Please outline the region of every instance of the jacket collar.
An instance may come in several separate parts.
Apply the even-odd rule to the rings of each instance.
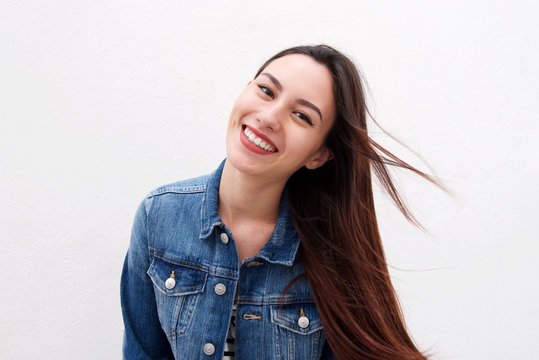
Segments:
[[[282,194],[277,222],[273,234],[269,240],[256,256],[272,263],[292,266],[298,250],[300,242],[299,237],[295,228],[288,204],[288,192],[286,187]],[[218,213],[218,198],[220,181],[223,169],[226,160],[225,158],[220,165],[209,177],[207,183],[201,210],[201,227],[200,240],[207,240],[214,231],[216,227],[223,227],[224,225]]]

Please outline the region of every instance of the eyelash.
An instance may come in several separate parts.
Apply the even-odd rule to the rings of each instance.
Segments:
[[[263,93],[269,96],[270,96],[273,100],[275,96],[271,89],[266,86],[262,85],[258,85],[258,86]],[[293,113],[295,114],[303,121],[307,123],[312,126],[313,124],[309,117],[305,114],[301,112],[297,112],[297,111]]]
[[[272,91],[266,86],[262,85],[258,85],[258,86],[264,94],[268,95],[269,96],[273,99],[274,99],[274,95]]]
[[[308,116],[301,112],[294,112],[295,115],[296,113],[299,118],[307,123],[312,126],[313,124]]]

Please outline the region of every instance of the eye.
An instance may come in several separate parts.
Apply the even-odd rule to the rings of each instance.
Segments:
[[[294,112],[295,115],[303,121],[309,124],[309,125],[313,125],[313,124],[309,117],[303,113],[301,112]]]
[[[274,97],[274,95],[270,88],[266,86],[262,85],[258,85],[258,86],[262,92],[269,96],[273,99]]]

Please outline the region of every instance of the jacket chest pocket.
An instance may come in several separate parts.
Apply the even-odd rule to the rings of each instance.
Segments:
[[[168,336],[173,337],[182,335],[186,332],[191,320],[201,293],[204,291],[207,279],[207,272],[180,264],[168,261],[158,257],[153,257],[151,264],[147,272],[153,282],[158,314],[161,325]]]
[[[321,355],[324,338],[320,316],[313,301],[312,303],[305,303],[276,305],[271,308],[271,316],[274,338],[274,349],[276,354],[280,354],[279,359],[295,359],[299,360],[308,359],[319,359]]]

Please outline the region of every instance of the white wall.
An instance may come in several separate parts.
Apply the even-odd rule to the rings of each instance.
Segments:
[[[120,357],[122,323],[119,302],[119,279],[134,212],[142,197],[154,186],[212,171],[224,156],[224,131],[232,102],[263,61],[278,50],[297,44],[328,43],[356,58],[367,77],[372,95],[374,112],[379,123],[427,161],[454,194],[453,199],[418,177],[399,171],[400,184],[414,212],[431,233],[424,233],[407,224],[379,190],[376,194],[381,230],[391,265],[395,281],[411,331],[419,345],[435,354],[434,359],[539,359],[537,325],[539,321],[538,242],[538,112],[538,10],[535,1],[298,1],[290,3],[283,1],[19,1],[9,0],[0,3],[0,238],[4,247],[0,253],[0,359],[111,359]],[[425,163],[372,126],[374,138],[423,170],[431,171]]]

